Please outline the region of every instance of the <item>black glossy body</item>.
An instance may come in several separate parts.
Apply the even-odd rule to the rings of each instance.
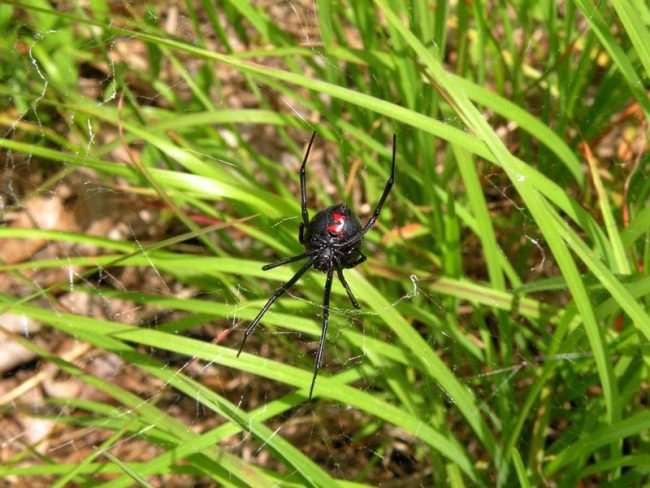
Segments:
[[[314,253],[314,260],[313,265],[315,269],[326,272],[330,269],[351,268],[362,262],[363,258],[361,251],[362,239],[346,246],[344,242],[359,233],[362,229],[361,223],[345,203],[329,207],[318,212],[310,221],[305,232],[302,224],[299,238],[308,253]]]
[[[259,323],[264,315],[275,301],[296,283],[304,273],[312,267],[327,274],[323,297],[322,331],[317,350],[314,372],[308,398],[312,397],[315,381],[323,360],[325,342],[329,321],[329,302],[334,273],[336,273],[354,308],[360,308],[343,274],[343,269],[352,268],[365,261],[366,257],[361,252],[363,237],[372,227],[377,220],[394,182],[396,153],[396,135],[393,136],[393,146],[391,172],[379,201],[373,213],[363,227],[352,211],[344,204],[328,207],[320,211],[310,220],[307,206],[306,179],[305,167],[316,132],[314,132],[307,148],[300,171],[301,201],[301,209],[302,221],[299,226],[299,242],[305,246],[305,252],[299,255],[285,258],[262,267],[264,271],[286,264],[307,259],[306,263],[281,287],[274,293],[253,321],[247,328],[237,355],[241,354],[247,338]]]

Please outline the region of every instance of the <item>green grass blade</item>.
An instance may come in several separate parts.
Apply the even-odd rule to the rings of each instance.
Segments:
[[[648,28],[648,20],[644,21],[640,11],[637,9],[641,6],[632,1],[622,0],[612,0],[612,3],[633,45],[646,72],[645,79],[650,78],[650,32]]]
[[[463,180],[469,201],[476,219],[477,235],[481,240],[487,266],[491,282],[497,290],[505,290],[505,282],[503,273],[501,269],[500,258],[502,252],[499,247],[494,229],[477,173],[472,159],[465,151],[455,146],[453,148],[456,158],[459,170]]]
[[[650,340],[650,317],[639,302],[634,299],[634,298],[608,268],[595,256],[593,252],[558,215],[554,215],[557,230],[594,275],[602,284],[633,321],[637,329],[644,335],[646,339]]]
[[[598,448],[633,435],[641,433],[650,430],[650,412],[639,412],[633,416],[604,427],[594,432],[586,439],[580,439],[580,441],[572,445],[567,447],[550,462],[544,470],[545,475],[549,476],[556,472],[559,468],[563,467],[581,457],[588,455]]]
[[[403,25],[398,17],[389,9],[384,0],[374,0],[386,17],[387,21],[395,26],[430,71],[432,77],[468,127],[472,129],[483,141],[506,172],[537,223],[566,278],[577,305],[585,317],[585,325],[596,360],[602,385],[605,392],[605,398],[610,422],[619,416],[618,394],[611,366],[606,353],[607,349],[596,319],[592,305],[583,283],[579,278],[578,271],[566,247],[553,228],[551,212],[544,206],[543,198],[522,174],[521,169],[526,165],[515,160],[509,153],[501,141],[465,95],[451,80],[442,66]]]
[[[610,241],[614,259],[612,266],[614,272],[627,275],[631,273],[631,268],[626,256],[624,248],[615,218],[612,211],[606,191],[599,173],[599,167],[587,144],[583,145],[590,168],[595,190],[597,194],[601,212]]]
[[[636,100],[641,106],[645,112],[646,117],[650,117],[650,101],[644,88],[642,81],[637,74],[628,56],[610,31],[609,27],[596,6],[589,0],[573,0],[575,4],[579,7],[582,13],[598,37],[601,43],[611,57],[613,62],[620,72],[627,83]],[[638,36],[641,31],[633,30]],[[641,40],[638,37],[635,41]]]
[[[118,458],[107,451],[104,451],[101,453],[115,464],[126,474],[139,486],[147,488],[153,488],[153,486],[141,477],[129,466]]]
[[[117,339],[146,345],[231,367],[288,384],[300,389],[302,398],[306,398],[313,371],[299,369],[245,353],[238,358],[235,350],[171,334],[69,314],[55,313],[33,306],[19,305],[13,307],[15,313],[21,313],[47,323],[68,333],[72,333],[107,350],[114,350],[118,345],[111,342]],[[361,392],[321,374],[314,393],[358,408],[396,425],[417,436],[458,464],[470,478],[477,479],[474,469],[462,447],[407,413],[366,393]],[[253,420],[239,411],[235,417],[230,408],[222,405],[226,410],[218,410],[242,426],[250,426]],[[166,382],[173,379],[174,372],[159,371],[152,365],[146,370],[155,375],[163,375]],[[258,433],[267,442],[272,442],[273,432],[263,429],[260,424]],[[148,364],[152,359],[138,355],[140,364]],[[426,370],[436,371],[437,365],[426,364]],[[459,385],[463,390],[458,396],[462,402],[467,391]],[[348,279],[352,287],[355,281],[352,272]],[[196,400],[204,402],[203,392]],[[425,355],[426,360],[433,354],[430,350]],[[382,297],[382,305],[391,307]],[[304,466],[304,461],[295,460],[299,465]],[[97,332],[103,336],[102,340],[96,337]],[[445,380],[443,364],[441,376]],[[400,316],[394,312],[391,318]],[[308,472],[314,467],[306,466]],[[382,296],[374,291],[373,296]],[[420,343],[425,342],[418,336]]]
[[[621,233],[621,238],[624,248],[628,249],[633,246],[638,239],[646,233],[647,233],[650,228],[650,206],[646,206],[639,210],[638,214],[635,215],[629,224]]]

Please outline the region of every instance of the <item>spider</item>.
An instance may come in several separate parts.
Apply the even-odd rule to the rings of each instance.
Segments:
[[[372,215],[363,228],[358,219],[345,203],[328,207],[320,211],[310,221],[307,207],[306,180],[305,166],[317,132],[313,132],[304,157],[300,171],[302,221],[299,225],[299,242],[307,249],[304,253],[277,261],[261,267],[264,271],[293,262],[307,259],[306,263],[282,286],[274,293],[245,331],[237,356],[241,354],[247,339],[252,333],[272,304],[296,283],[307,270],[312,267],[326,274],[323,303],[322,329],[315,360],[315,367],[308,398],[312,398],[315,382],[322,364],[325,343],[329,319],[329,301],[334,272],[336,273],[354,308],[360,308],[343,274],[343,268],[350,269],[364,262],[367,258],[361,251],[363,237],[372,228],[379,216],[383,205],[394,183],[396,151],[396,134],[393,139],[391,175],[387,181],[382,195]]]

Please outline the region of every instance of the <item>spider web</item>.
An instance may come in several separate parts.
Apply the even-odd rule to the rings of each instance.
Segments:
[[[184,327],[192,317],[180,310],[146,306],[112,293],[116,291],[221,301],[232,307],[225,321],[206,317],[184,332],[209,343],[216,341],[235,348],[248,322],[241,318],[242,310],[260,307],[272,287],[251,288],[245,282],[237,283],[235,296],[228,293],[227,286],[186,284],[159,268],[147,249],[150,242],[180,228],[164,228],[158,223],[162,212],[152,204],[138,206],[136,199],[124,198],[125,182],[106,182],[89,170],[71,171],[52,186],[29,178],[30,171],[40,169],[31,154],[19,155],[4,149],[0,219],[9,223],[24,217],[29,227],[83,232],[135,243],[146,263],[118,270],[100,265],[90,276],[72,262],[89,251],[62,242],[35,248],[28,259],[67,258],[71,262],[49,272],[25,274],[18,296],[45,289],[51,283],[67,281],[67,289],[57,297],[58,304],[71,313],[153,328],[178,323]],[[349,480],[360,471],[359,462],[378,458],[375,482],[381,481],[382,471],[392,475],[417,471],[419,441],[401,430],[334,401],[295,406],[269,421],[269,426],[328,469],[334,476]],[[71,399],[107,400],[92,388],[65,375],[50,364],[34,365],[35,356],[28,356],[8,370],[4,395],[31,380],[33,387],[4,405],[30,405],[36,415],[12,418],[11,408],[5,412],[5,422],[13,425],[2,433],[1,450],[6,459],[30,445],[50,458],[71,458],[74,451],[88,452],[105,440],[108,423],[86,427],[81,433],[72,429],[59,438],[54,427],[78,405]],[[223,421],[203,404],[177,391],[169,382],[146,375],[117,355],[107,353],[44,328],[40,323],[6,312],[4,328],[30,339],[41,335],[59,345],[56,354],[142,397],[142,403],[119,411],[126,417],[152,404],[202,433]],[[353,310],[343,295],[333,297],[323,376],[358,369],[371,360],[363,347],[357,355],[349,355],[350,348],[342,346],[345,331],[358,331],[370,339],[392,340],[378,318],[390,309],[411,305],[441,316],[448,305],[425,285],[428,276],[408,275],[387,309],[373,309],[362,303],[362,310]],[[221,366],[218,356],[211,361],[200,359],[199,354],[181,357],[161,349],[138,349],[178,375],[187,375],[220,392],[239,391],[238,406],[245,411],[292,393],[266,380]],[[587,345],[551,358],[517,356],[512,365],[468,376],[463,373],[463,364],[448,365],[472,389],[483,390],[481,407],[488,411],[504,389],[513,388],[531,365],[551,360],[572,363],[589,357]],[[45,142],[47,128],[41,121],[46,110],[42,103],[52,82],[32,51],[59,32],[54,29],[35,33],[23,59],[31,80],[40,84],[28,106],[16,111],[2,138],[13,139],[25,122],[37,128],[36,143]],[[246,346],[246,352],[305,367],[313,358],[314,339],[285,329],[261,325]],[[542,237],[529,227],[530,217],[504,176],[486,172],[485,177],[497,203],[507,202],[509,211],[520,214],[521,247],[533,248],[537,261],[529,268],[536,274],[550,273],[551,262]],[[319,42],[315,3],[288,1],[277,3],[270,13],[295,25],[302,45],[313,49],[315,57],[333,70],[343,70],[338,61],[317,48]],[[117,36],[106,46],[109,61],[102,68],[107,71],[84,78],[99,106],[115,105],[118,95],[116,59],[124,64],[129,49],[139,60],[138,41]],[[323,300],[304,292],[301,282],[277,302],[267,315],[272,318],[287,311],[302,310],[319,323]],[[278,467],[266,447],[244,431],[221,444],[224,450],[265,467]],[[282,173],[295,170],[300,161],[273,142],[273,130],[251,129],[244,135],[251,144],[270,147],[267,156],[283,163]],[[68,131],[85,130],[85,155],[91,156],[111,138],[98,130],[90,118],[81,123],[73,118],[66,121]],[[319,158],[310,168],[310,182],[318,181],[325,194],[334,199],[345,178],[327,174],[329,158]],[[195,32],[187,15],[175,7],[159,19],[171,33],[190,39]],[[144,434],[158,426],[153,422],[114,443],[110,448],[126,454],[131,446],[149,446]],[[242,163],[214,156],[210,151],[190,150],[203,161],[239,168]],[[283,96],[280,105],[310,126],[307,110]],[[371,392],[383,382],[380,365],[373,366],[381,372],[356,384],[362,391]],[[268,231],[297,226],[299,215],[285,215],[270,224]],[[353,206],[366,218],[376,202],[362,202],[360,190],[351,194]],[[440,357],[453,357],[455,346],[451,337],[441,347],[433,346]],[[355,440],[363,425],[375,423],[377,432],[360,443]],[[232,94],[217,103],[229,108],[242,86],[233,82]],[[192,89],[181,77],[169,86],[181,94]],[[163,95],[137,93],[142,104],[153,104]],[[256,87],[270,98],[278,94],[260,82]],[[381,254],[380,246],[368,242],[368,254]],[[224,130],[224,139],[236,147],[237,139]],[[117,146],[114,153],[128,163],[130,158]],[[43,186],[47,188],[28,200],[26,196]],[[456,125],[459,120],[450,114],[444,121]],[[94,41],[87,41],[88,52],[99,47]],[[51,405],[46,398],[70,399]],[[285,351],[289,343],[297,343],[292,354]],[[501,127],[505,139],[513,128]],[[423,388],[437,390],[438,385],[426,384]],[[385,89],[385,99],[392,99],[389,89]],[[399,133],[415,130],[400,126]],[[415,96],[426,105],[423,93]],[[307,275],[303,281],[321,279]],[[9,328],[9,317],[17,323]],[[243,246],[255,245],[247,239]]]

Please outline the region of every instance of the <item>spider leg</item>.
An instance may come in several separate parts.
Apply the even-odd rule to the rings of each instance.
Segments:
[[[360,307],[349,286],[345,278],[341,269],[337,269],[337,271],[338,277],[343,286],[346,291],[349,298],[352,304],[355,308],[359,309]]]
[[[299,226],[299,243],[302,244],[303,244],[304,240],[304,231],[305,227],[306,227],[304,223],[300,223]]]
[[[313,264],[313,259],[310,259],[299,271],[295,273],[293,277],[274,293],[253,321],[248,327],[245,332],[237,356],[238,357],[241,353],[248,337],[253,331],[272,304],[283,294],[297,282],[300,278]]]
[[[317,376],[322,364],[322,362],[328,326],[329,316],[329,306],[330,294],[333,278],[333,269],[327,270],[327,275],[324,292],[323,305],[323,318],[321,335],[316,356],[315,367],[312,381],[309,393],[309,399],[311,400]]]
[[[384,190],[376,207],[373,213],[362,230],[347,240],[336,244],[336,247],[345,247],[360,241],[375,223],[379,216],[382,208],[394,183],[396,154],[396,134],[394,134],[393,138],[392,159],[391,174],[386,183]]]
[[[316,135],[316,132],[314,131],[307,147],[300,171],[301,197],[301,205],[303,225],[306,226],[309,224],[309,218],[307,206],[306,181],[306,176],[305,167],[312,145]],[[302,227],[301,229],[301,236],[302,234]]]
[[[302,254],[295,256],[281,259],[281,260],[265,265],[262,268],[264,271],[272,269],[276,267],[303,259],[309,255],[306,253],[302,253]]]
[[[363,253],[359,252],[360,255],[358,259],[351,264],[345,267],[349,269],[352,268],[353,268],[367,260],[367,258]]]

